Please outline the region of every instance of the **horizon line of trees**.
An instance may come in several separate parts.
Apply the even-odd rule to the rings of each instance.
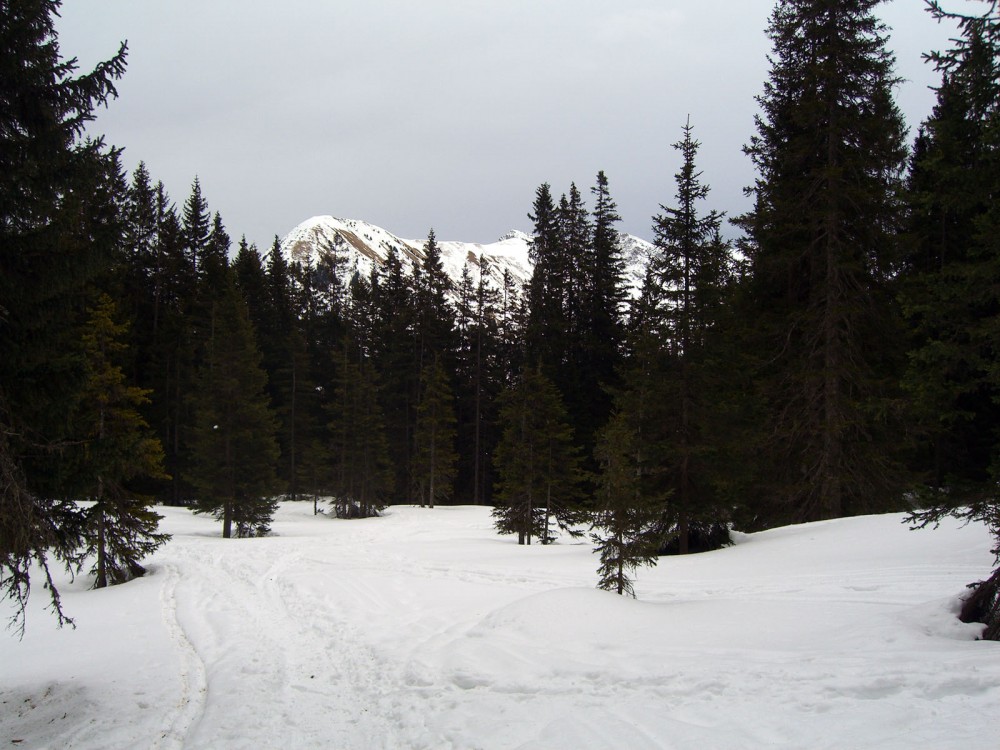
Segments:
[[[113,97],[127,49],[82,77],[57,54],[51,0],[11,8],[3,59],[19,61],[18,94],[5,98],[0,211],[0,345],[0,466],[4,485],[0,588],[24,607],[32,561],[82,564],[81,549],[96,550],[98,581],[115,582],[141,573],[139,558],[159,545],[152,502],[188,504],[221,520],[225,537],[266,534],[277,498],[330,498],[338,517],[369,517],[394,501],[430,506],[457,501],[493,505],[497,528],[525,544],[589,530],[601,556],[600,587],[633,594],[631,572],[665,552],[683,553],[725,545],[733,525],[749,530],[865,513],[910,510],[919,524],[952,512],[987,521],[997,535],[1000,272],[1000,24],[995,0],[979,15],[958,15],[929,0],[931,15],[960,25],[954,49],[928,56],[942,76],[935,107],[910,146],[892,91],[897,82],[875,0],[778,0],[767,31],[774,50],[755,129],[745,149],[757,170],[751,211],[730,220],[743,231],[735,246],[723,237],[724,214],[704,208],[710,190],[696,164],[700,145],[689,119],[673,147],[681,157],[673,196],[652,219],[655,250],[637,297],[625,293],[615,205],[605,173],[598,172],[588,207],[575,183],[556,200],[548,183],[538,186],[531,208],[533,276],[522,290],[508,275],[498,287],[467,266],[456,284],[445,272],[433,229],[410,275],[394,249],[367,274],[350,265],[347,247],[330,244],[313,260],[290,262],[276,240],[266,254],[242,239],[235,254],[221,216],[210,211],[197,178],[180,209],[142,165],[125,176],[116,150],[82,136],[95,107]],[[978,590],[978,615],[997,625],[997,573]],[[93,500],[94,511],[73,510],[79,499]]]

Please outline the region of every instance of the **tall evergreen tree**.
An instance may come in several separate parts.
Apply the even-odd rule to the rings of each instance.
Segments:
[[[996,491],[1000,472],[1000,439],[996,427],[1000,414],[1000,359],[996,344],[1000,337],[1000,94],[1000,15],[996,1],[986,3],[982,15],[963,15],[946,11],[937,1],[927,6],[937,20],[957,21],[961,34],[952,49],[928,56],[943,76],[936,105],[915,151],[910,174],[910,227],[914,243],[901,298],[915,337],[906,382],[916,404],[930,451],[924,454],[932,465],[923,499],[930,507],[910,517],[920,528],[949,515],[985,523],[993,534],[996,566],[990,578],[972,585],[959,616],[963,621],[985,623],[983,638],[1000,641],[1000,500]]]
[[[208,288],[214,290],[220,290],[224,287],[226,270],[229,265],[229,254],[231,246],[231,239],[225,228],[220,214],[216,211],[212,220],[212,227],[208,236],[198,268],[199,275],[204,281]]]
[[[471,330],[471,338],[473,425],[472,445],[473,453],[473,486],[472,501],[476,504],[488,502],[491,496],[492,476],[490,458],[498,441],[496,403],[503,386],[504,380],[500,310],[500,293],[489,284],[488,262],[482,255],[479,260],[480,273],[475,295],[474,320]]]
[[[417,325],[417,310],[411,281],[405,273],[397,251],[391,247],[383,268],[373,269],[373,278],[369,286],[371,305],[354,307],[361,327],[371,326],[371,335],[361,337],[370,349],[372,362],[379,376],[380,394],[390,458],[395,474],[394,497],[409,498],[412,488],[411,467],[415,413],[418,399],[420,346]]]
[[[893,100],[894,59],[886,47],[886,29],[873,12],[879,0],[781,0],[774,10],[768,32],[774,47],[770,77],[761,96],[757,132],[746,149],[757,169],[754,209],[741,220],[750,237],[751,304],[745,315],[754,321],[758,333],[746,341],[759,355],[757,381],[766,411],[758,445],[760,476],[759,496],[772,499],[768,506],[759,506],[749,523],[758,525],[823,519],[896,507],[901,499],[901,479],[893,458],[899,434],[889,424],[897,380],[899,327],[889,287],[895,256],[901,174],[905,152],[903,119]]]
[[[454,493],[457,457],[455,450],[456,426],[454,399],[447,374],[438,358],[425,366],[421,374],[421,394],[415,430],[414,475],[420,505],[434,508],[436,503],[449,501]]]
[[[50,498],[58,497],[58,488],[51,486],[53,449],[66,439],[66,415],[79,394],[84,372],[79,342],[75,338],[91,283],[107,269],[120,236],[117,209],[111,198],[112,180],[118,180],[103,143],[80,139],[97,106],[116,96],[114,85],[125,69],[125,45],[113,58],[78,76],[76,62],[61,60],[54,22],[60,3],[56,0],[2,3],[0,30],[0,259],[0,443],[0,595],[15,602],[14,622],[19,625],[29,591],[33,563],[39,563],[46,578],[49,555],[66,558],[76,542],[64,535],[55,519],[61,511]],[[57,591],[51,587],[53,607],[64,622]]]
[[[592,191],[595,201],[593,212],[593,247],[588,268],[584,296],[587,301],[585,363],[588,380],[584,388],[585,404],[581,404],[582,414],[590,416],[579,423],[578,437],[587,450],[593,448],[595,431],[608,420],[611,409],[609,390],[616,385],[618,370],[622,360],[623,329],[622,316],[625,300],[620,242],[616,225],[621,220],[615,203],[611,197],[608,180],[604,172],[600,171]]]
[[[657,251],[651,260],[646,297],[651,303],[645,314],[656,319],[644,321],[663,338],[652,346],[660,350],[652,365],[658,370],[656,387],[663,411],[659,434],[644,433],[647,440],[659,440],[658,451],[671,484],[670,508],[676,530],[678,552],[687,554],[692,528],[705,538],[718,529],[725,538],[728,519],[724,505],[714,491],[713,471],[718,463],[718,435],[726,430],[718,413],[723,364],[719,359],[716,334],[723,294],[729,284],[729,249],[718,238],[722,215],[717,212],[700,213],[699,206],[710,190],[701,182],[695,161],[700,144],[693,137],[690,122],[683,128],[684,138],[673,146],[682,154],[682,167],[676,175],[676,203],[673,207],[661,206],[663,213],[655,217],[653,226]],[[640,367],[632,372],[645,380],[647,372]]]
[[[908,186],[908,233],[910,242],[904,267],[901,300],[914,337],[905,381],[923,438],[916,461],[931,470],[925,480],[937,487],[959,483],[980,483],[988,477],[997,446],[996,424],[1000,421],[1000,396],[991,373],[998,367],[993,334],[1000,297],[996,290],[998,271],[989,221],[1000,193],[1000,113],[1000,59],[998,55],[996,5],[990,15],[960,18],[962,34],[954,49],[928,56],[942,76],[933,113],[922,126],[911,162]],[[955,18],[935,3],[928,6],[938,20]]]
[[[157,187],[157,207],[158,223],[156,256],[157,262],[152,286],[153,302],[152,338],[149,349],[149,377],[139,385],[151,388],[156,396],[151,413],[151,423],[164,446],[167,472],[172,478],[164,500],[179,506],[191,498],[191,487],[187,479],[189,453],[188,444],[192,422],[190,395],[195,371],[198,339],[194,322],[199,299],[197,271],[186,245],[183,228],[175,206],[160,182]],[[203,331],[209,328],[208,314],[199,313]]]
[[[449,366],[453,367],[456,345],[454,325],[455,311],[448,298],[454,284],[443,268],[440,248],[432,228],[423,247],[424,261],[414,269],[414,301],[416,317],[415,323],[417,339],[417,362],[420,370],[437,357]]]
[[[132,479],[162,477],[163,449],[138,411],[148,400],[149,392],[126,384],[124,375],[116,360],[126,346],[121,342],[128,327],[115,322],[116,306],[108,295],[102,295],[92,312],[83,336],[87,368],[87,376],[75,421],[80,426],[85,450],[79,470],[89,486],[87,495],[94,503],[86,510],[84,555],[94,555],[95,588],[121,583],[145,574],[140,561],[167,541],[170,536],[158,532],[159,515],[152,510],[150,499],[137,493],[130,483]]]
[[[579,450],[574,445],[571,427],[559,392],[538,367],[524,370],[519,381],[501,396],[500,420],[502,433],[495,455],[495,466],[500,478],[493,514],[497,530],[502,534],[517,533],[519,544],[530,544],[534,537],[547,544],[552,538],[551,521],[571,532],[580,520],[579,503],[585,478]]]
[[[558,215],[549,184],[545,183],[537,188],[533,205],[533,213],[528,216],[534,223],[533,238],[529,247],[529,256],[533,264],[532,276],[526,290],[528,312],[524,334],[525,348],[528,360],[533,365],[541,364],[550,379],[561,373],[565,352],[564,336],[568,328],[564,313],[564,283],[566,276],[563,260]]]
[[[643,455],[642,432],[639,416],[623,410],[616,413],[602,430],[598,442],[596,455],[600,468],[596,506],[592,519],[594,551],[600,554],[599,588],[635,597],[631,574],[641,565],[656,565],[658,549],[664,540],[664,510],[663,495],[651,492],[646,478],[648,458]]]
[[[212,229],[212,219],[207,202],[203,196],[199,179],[196,175],[192,184],[190,195],[184,204],[182,218],[183,235],[190,264],[201,273]]]
[[[210,513],[223,523],[223,538],[257,536],[267,534],[276,504],[274,497],[276,486],[275,468],[278,458],[278,447],[275,437],[277,425],[265,392],[266,378],[245,303],[230,272],[224,296],[218,305],[214,333],[208,344],[205,361],[198,373],[194,391],[195,421],[192,443],[193,460],[192,480],[199,494],[195,505],[197,512]]]
[[[386,507],[393,488],[393,477],[382,409],[378,399],[376,374],[367,358],[354,359],[350,354],[357,347],[351,342],[347,342],[339,362],[334,393],[330,403],[331,467],[333,476],[330,483],[334,496],[334,512],[340,518],[364,518],[376,515]]]

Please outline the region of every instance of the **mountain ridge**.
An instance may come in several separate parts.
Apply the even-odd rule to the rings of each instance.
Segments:
[[[404,239],[382,228],[362,220],[345,219],[324,215],[307,219],[288,232],[278,246],[288,260],[316,262],[326,254],[345,252],[347,267],[364,275],[370,273],[374,264],[383,265],[391,249],[395,249],[406,272],[412,274],[414,268],[423,262],[425,240]],[[462,276],[463,268],[468,267],[474,284],[478,283],[482,269],[486,267],[487,277],[497,289],[502,288],[505,270],[520,287],[526,284],[531,276],[533,267],[529,254],[531,235],[513,228],[491,244],[446,240],[438,240],[443,267],[457,288]],[[647,241],[624,233],[619,233],[626,283],[633,297],[638,293],[649,258],[655,247]]]

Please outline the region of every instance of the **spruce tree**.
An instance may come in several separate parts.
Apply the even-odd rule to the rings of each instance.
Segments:
[[[550,379],[564,373],[563,364],[566,349],[564,340],[568,327],[565,317],[564,298],[565,267],[562,250],[558,215],[549,184],[545,183],[537,188],[532,213],[528,216],[534,223],[533,238],[529,247],[529,256],[533,264],[532,276],[526,290],[527,317],[524,334],[524,344],[528,361],[533,365],[541,364]]]
[[[225,228],[220,214],[216,211],[212,220],[212,226],[206,242],[198,269],[199,275],[209,289],[216,290],[221,290],[225,282],[225,274],[229,264],[229,254],[231,246],[231,239]]]
[[[396,248],[390,248],[384,267],[373,269],[373,276],[368,285],[371,303],[363,306],[354,305],[354,313],[358,323],[354,336],[362,329],[371,327],[370,334],[361,337],[370,349],[372,362],[379,377],[381,406],[383,411],[390,458],[395,474],[393,496],[400,498],[409,497],[412,490],[411,468],[414,427],[419,385],[420,338],[417,327],[418,313],[412,282],[405,273]]]
[[[1000,641],[1000,502],[997,492],[1000,464],[996,426],[1000,413],[1000,363],[996,343],[1000,334],[1000,171],[1000,16],[997,2],[989,2],[981,15],[962,15],[945,11],[938,2],[927,3],[935,19],[957,21],[961,34],[952,49],[928,56],[942,75],[937,104],[924,128],[911,164],[909,192],[912,251],[901,298],[915,339],[906,383],[916,405],[928,451],[917,456],[931,461],[921,499],[928,507],[910,517],[918,527],[935,524],[946,515],[985,523],[993,534],[996,566],[990,578],[973,584],[959,614],[962,621],[984,623],[983,638]]]
[[[332,475],[329,484],[334,496],[334,513],[341,518],[365,518],[377,515],[386,507],[393,488],[393,477],[382,409],[378,399],[376,374],[366,357],[354,358],[351,354],[358,351],[357,342],[346,341],[339,359],[334,391],[329,407],[330,417],[330,467]]]
[[[517,533],[519,544],[530,544],[535,537],[544,544],[551,541],[553,533],[550,527],[552,521],[571,533],[577,532],[575,526],[582,518],[579,505],[585,476],[579,450],[573,443],[572,431],[560,394],[548,378],[537,368],[524,370],[518,382],[501,395],[500,420],[502,434],[495,455],[495,467],[500,479],[493,514],[497,530],[502,534]]]
[[[673,146],[682,154],[682,167],[676,175],[676,202],[672,207],[661,206],[663,213],[654,218],[655,253],[642,297],[648,301],[644,319],[634,330],[641,335],[645,326],[663,338],[651,343],[658,356],[646,364],[656,368],[656,388],[662,415],[658,434],[643,433],[645,441],[658,440],[657,450],[671,485],[670,510],[676,533],[678,553],[687,554],[692,531],[701,537],[727,536],[728,515],[714,488],[719,454],[719,435],[725,431],[718,408],[724,363],[719,360],[718,329],[720,310],[729,280],[730,263],[727,246],[717,238],[723,216],[717,212],[700,213],[700,203],[708,196],[709,188],[701,182],[695,161],[700,144],[693,137],[690,122],[683,127],[683,139]],[[640,367],[631,373],[646,380],[648,371]],[[624,387],[637,387],[627,382]]]
[[[746,149],[759,173],[753,191],[756,206],[740,222],[749,235],[750,303],[743,314],[756,328],[745,342],[757,355],[756,380],[765,415],[756,442],[760,472],[756,495],[767,499],[747,522],[756,526],[830,518],[899,507],[903,482],[895,459],[899,434],[892,421],[899,364],[899,322],[890,287],[900,215],[899,196],[905,147],[903,119],[893,100],[894,59],[886,47],[886,28],[873,14],[879,0],[781,0],[774,10],[768,32],[774,48],[770,76],[758,101],[762,110],[755,135]]]
[[[145,573],[140,561],[167,541],[170,536],[158,532],[159,515],[152,510],[150,498],[140,495],[130,483],[134,479],[162,477],[163,450],[159,442],[151,433],[139,410],[148,400],[149,391],[127,385],[124,375],[116,360],[126,346],[122,342],[128,327],[115,322],[116,306],[108,295],[102,295],[93,309],[83,336],[87,375],[75,421],[81,432],[84,448],[79,470],[89,485],[86,496],[94,502],[85,512],[85,546],[81,554],[93,557],[94,588],[126,582]]]
[[[196,368],[198,340],[194,320],[198,302],[198,282],[196,268],[186,248],[183,229],[175,207],[161,182],[157,188],[158,231],[156,252],[157,264],[152,285],[153,303],[152,339],[149,350],[149,377],[139,385],[151,388],[156,396],[149,419],[164,446],[167,472],[172,479],[163,500],[176,505],[183,504],[191,498],[191,486],[187,479],[189,460],[188,442],[192,423],[190,395]],[[201,316],[202,331],[209,327],[206,316]]]
[[[607,422],[611,411],[610,390],[617,386],[617,373],[622,361],[622,347],[624,336],[622,317],[625,299],[621,253],[617,223],[621,221],[616,205],[610,194],[609,182],[604,172],[600,171],[591,190],[595,200],[592,216],[593,228],[592,249],[586,269],[583,294],[586,306],[584,323],[583,368],[587,377],[582,387],[581,402],[570,407],[576,421],[578,438],[585,449],[592,452],[597,430]]]
[[[455,450],[456,426],[454,399],[447,375],[439,358],[425,365],[421,375],[421,395],[416,417],[414,457],[414,478],[421,507],[428,505],[431,509],[439,502],[448,502],[454,494],[457,457]]]
[[[596,546],[593,552],[600,553],[599,588],[635,597],[631,574],[641,565],[656,565],[658,551],[664,539],[664,495],[651,491],[648,481],[648,457],[643,455],[641,416],[622,409],[614,414],[599,436],[596,453],[600,471],[595,509],[592,519],[592,539]]]
[[[424,257],[422,264],[414,269],[414,282],[415,328],[418,341],[417,363],[421,369],[438,358],[451,369],[457,344],[454,327],[455,311],[448,298],[454,285],[442,266],[441,251],[432,228],[423,247]]]
[[[32,566],[37,562],[49,584],[47,560],[70,557],[77,540],[63,530],[57,519],[64,510],[53,500],[61,491],[52,485],[54,449],[66,441],[65,417],[78,396],[85,372],[77,334],[91,283],[109,268],[121,231],[111,192],[116,175],[107,150],[100,141],[82,141],[83,131],[98,106],[117,96],[113,83],[125,72],[125,48],[89,73],[76,76],[76,62],[61,60],[54,21],[60,4],[57,0],[32,0],[2,5],[0,30],[0,197],[0,373],[0,593],[15,602],[14,625],[20,625],[30,588]],[[57,590],[50,586],[53,609],[64,623]]]
[[[476,504],[488,502],[491,495],[492,477],[490,457],[494,451],[498,438],[496,427],[496,403],[504,381],[500,311],[500,293],[490,286],[487,261],[481,256],[479,261],[480,273],[475,296],[474,322],[471,329],[472,339],[471,352],[473,360],[473,404],[474,424],[472,445],[473,449],[473,488],[472,501]]]
[[[266,378],[245,303],[230,271],[224,295],[218,305],[213,337],[208,341],[205,360],[198,372],[194,390],[195,422],[191,443],[192,457],[191,478],[198,493],[195,507],[197,512],[210,513],[223,523],[223,538],[259,536],[267,534],[276,504],[274,497],[277,488],[275,470],[279,453],[275,436],[277,425],[266,395]]]
[[[915,462],[929,470],[923,479],[935,487],[977,484],[987,479],[997,449],[996,425],[1000,417],[1000,394],[994,386],[997,361],[992,333],[998,304],[996,256],[989,224],[1000,185],[1000,149],[997,133],[1000,104],[1000,61],[997,50],[995,5],[992,17],[960,17],[962,35],[954,49],[928,56],[942,76],[933,113],[923,124],[911,161],[908,184],[908,245],[900,297],[913,339],[904,383],[914,409],[921,438]],[[953,19],[935,3],[929,6],[937,20]]]
[[[196,175],[193,181],[190,194],[183,207],[182,222],[183,234],[187,255],[192,266],[200,273],[205,262],[205,255],[208,248],[212,227],[212,219],[207,202],[203,196],[199,179]]]

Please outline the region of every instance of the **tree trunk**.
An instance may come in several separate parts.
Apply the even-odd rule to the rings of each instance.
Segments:
[[[435,497],[436,439],[436,425],[432,422],[430,441],[429,482],[429,494],[428,499],[430,508],[434,509]],[[432,415],[432,420],[436,418],[436,415]]]
[[[105,520],[105,512],[100,506],[100,501],[99,499],[98,512],[98,531],[97,554],[97,573],[94,588],[103,588],[108,586],[107,575],[107,560],[106,543]]]

